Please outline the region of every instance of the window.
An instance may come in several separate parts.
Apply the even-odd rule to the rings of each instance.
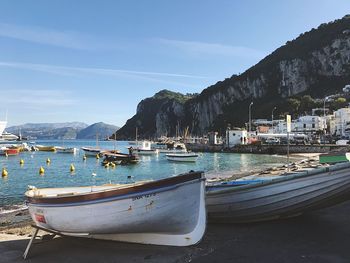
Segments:
[[[306,128],[306,124],[303,124],[303,128],[305,129]]]
[[[312,124],[312,128],[315,128],[315,124]]]

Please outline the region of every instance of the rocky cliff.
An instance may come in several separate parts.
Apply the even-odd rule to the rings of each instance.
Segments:
[[[345,17],[330,23],[321,25],[317,28],[302,34],[293,41],[289,41],[283,46],[240,75],[236,75],[219,82],[203,90],[201,94],[180,102],[169,99],[160,102],[159,99],[153,106],[152,101],[143,100],[138,107],[137,114],[127,122],[118,135],[126,137],[130,135],[126,131],[141,125],[140,135],[151,137],[167,134],[174,135],[175,131],[174,127],[178,124],[183,128],[188,126],[193,133],[202,134],[212,129],[218,130],[223,129],[230,123],[235,126],[242,126],[248,119],[248,106],[253,100],[252,114],[253,118],[267,118],[271,116],[271,111],[276,105],[277,109],[276,114],[288,112],[286,105],[286,99],[290,97],[299,96],[307,94],[320,98],[326,95],[340,91],[344,85],[350,83],[350,15]],[[148,116],[146,125],[142,116]],[[152,107],[152,112],[148,113]]]

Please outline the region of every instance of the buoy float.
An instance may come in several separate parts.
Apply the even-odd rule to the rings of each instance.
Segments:
[[[99,154],[96,154],[96,159],[99,159],[100,158]]]
[[[23,165],[24,164],[24,160],[22,158],[19,163],[21,164],[19,165]]]
[[[110,163],[112,164],[110,164],[112,168],[115,168],[116,166],[116,164],[112,162]]]
[[[39,170],[39,174],[42,175],[45,173],[45,169],[41,166]]]
[[[83,157],[84,162],[85,161],[86,161],[87,158],[85,154]]]
[[[48,158],[47,157],[46,163],[49,164],[51,163],[51,160]]]
[[[5,167],[4,169],[3,167],[2,172],[2,177],[4,177],[8,176],[8,173]]]
[[[73,172],[75,171],[75,168],[73,164],[71,164],[70,167],[70,171]]]
[[[96,176],[97,174],[96,173],[92,173],[92,176]]]
[[[104,167],[107,168],[109,167],[110,163],[109,162],[105,164]]]

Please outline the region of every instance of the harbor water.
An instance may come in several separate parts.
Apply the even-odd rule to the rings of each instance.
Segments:
[[[71,147],[75,147],[80,149],[76,155],[66,153],[44,152],[40,151],[34,152],[23,152],[16,156],[0,156],[0,169],[5,168],[8,172],[8,176],[2,178],[0,182],[0,208],[23,203],[24,199],[24,193],[30,185],[39,188],[50,187],[84,186],[99,185],[113,183],[130,183],[143,180],[155,180],[172,176],[192,170],[200,170],[213,177],[218,177],[223,174],[231,174],[265,168],[280,165],[285,163],[286,159],[282,156],[226,153],[200,153],[197,162],[193,163],[183,163],[171,162],[167,160],[165,154],[160,154],[149,156],[140,156],[140,163],[131,165],[119,165],[114,168],[111,167],[107,168],[101,165],[102,159],[97,159],[94,157],[89,157],[83,161],[84,152],[79,147],[87,146],[96,147],[96,141],[69,140],[69,141],[49,140],[51,141],[37,141],[36,144]],[[121,142],[105,141],[98,144],[101,149],[117,149],[123,152],[127,152],[128,142]],[[44,174],[39,175],[39,170],[41,166],[45,169]],[[70,168],[71,164],[75,166],[75,171],[71,173]],[[24,164],[20,165],[20,159],[23,159]],[[48,157],[50,160],[49,164],[47,161]]]

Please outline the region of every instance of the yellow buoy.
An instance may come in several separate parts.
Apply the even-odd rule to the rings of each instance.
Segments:
[[[85,161],[86,161],[87,158],[85,154],[83,157],[84,162]]]
[[[70,167],[70,171],[73,172],[75,171],[75,168],[73,164],[71,164]]]
[[[2,172],[2,177],[4,177],[8,176],[8,173],[5,167],[4,169],[3,167]]]
[[[51,160],[48,158],[47,157],[46,163],[49,164],[51,163]]]
[[[108,163],[107,163],[103,166],[106,168],[108,168],[110,164]]]
[[[45,170],[42,165],[39,170],[39,174],[41,175],[45,173]]]
[[[116,164],[112,162],[111,163],[111,167],[114,168],[116,167]]]
[[[100,158],[99,154],[96,154],[96,159],[99,159]]]
[[[20,161],[20,165],[23,165],[24,164],[24,160],[22,158]]]

